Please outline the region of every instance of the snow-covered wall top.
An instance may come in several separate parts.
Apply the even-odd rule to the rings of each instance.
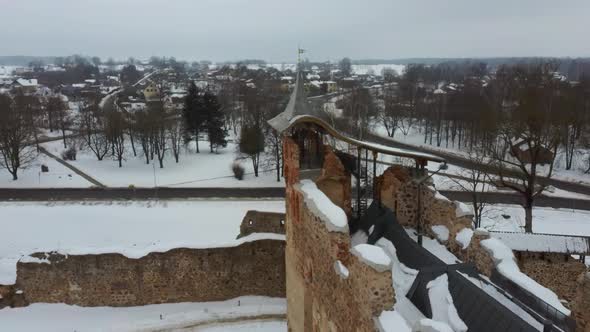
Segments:
[[[303,194],[305,203],[313,213],[320,217],[325,223],[327,230],[333,232],[349,233],[347,214],[340,207],[336,205],[320,190],[318,188],[314,182],[310,180],[301,180],[299,186],[299,188]]]
[[[376,246],[368,244],[359,244],[352,248],[351,251],[362,262],[370,266],[374,269],[379,272],[383,272],[391,270],[392,262],[390,258],[381,247]]]
[[[590,238],[540,234],[501,232],[490,232],[491,237],[499,239],[511,249],[518,251],[541,252],[571,254],[581,254],[590,255]]]
[[[495,261],[497,271],[501,274],[515,283],[533,294],[569,317],[570,311],[561,304],[557,295],[552,291],[539,284],[525,274],[521,272],[517,264],[514,256],[512,250],[497,238],[489,238],[491,239],[482,240],[481,243],[482,247],[491,253]]]

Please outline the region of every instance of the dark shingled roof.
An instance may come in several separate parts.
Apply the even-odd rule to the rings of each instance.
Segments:
[[[302,71],[298,70],[295,88],[291,95],[290,99],[284,111],[268,121],[268,124],[278,132],[281,133],[285,131],[291,124],[291,120],[296,117],[302,115],[307,115],[321,118],[321,115],[312,108],[309,104],[307,94],[305,91],[303,75]]]

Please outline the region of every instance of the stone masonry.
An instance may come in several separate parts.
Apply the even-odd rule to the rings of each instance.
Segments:
[[[262,211],[249,210],[244,217],[240,226],[240,233],[237,238],[240,238],[255,233],[268,233],[285,234],[285,213],[266,212]]]
[[[17,279],[14,289],[21,290],[25,301],[29,303],[40,302],[73,304],[83,306],[135,306],[162,303],[219,301],[247,295],[255,295],[277,297],[285,297],[285,275],[284,254],[285,242],[281,240],[259,240],[245,243],[235,247],[202,249],[175,249],[160,253],[152,253],[138,259],[128,258],[120,254],[78,255],[65,256],[58,254],[49,255],[50,264],[44,263],[27,263],[19,262],[17,266]]]
[[[298,177],[298,153],[296,144],[289,138],[284,139],[287,205],[286,250],[288,321],[289,331],[375,331],[373,318],[385,310],[391,310],[394,303],[394,294],[391,271],[380,272],[360,261],[350,250],[350,234],[339,232],[329,232],[322,220],[307,207],[302,194],[297,187]],[[328,196],[334,204],[341,206],[346,204],[343,200],[350,196],[346,191],[346,181],[339,180],[331,182]],[[334,268],[338,261],[349,270],[348,276],[343,276]],[[329,168],[338,170],[341,166],[334,159]],[[325,159],[331,159],[329,150]],[[321,191],[323,186],[318,185]],[[344,194],[331,195],[344,192]]]

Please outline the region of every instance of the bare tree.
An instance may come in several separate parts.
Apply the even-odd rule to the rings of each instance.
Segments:
[[[475,228],[480,228],[482,216],[486,204],[482,199],[482,194],[488,191],[492,185],[490,176],[486,168],[475,166],[487,164],[488,159],[486,156],[485,151],[481,148],[474,148],[469,152],[467,157],[474,167],[464,169],[459,173],[457,177],[453,176],[449,178],[462,190],[470,193],[472,208],[473,206]]]
[[[14,181],[18,179],[18,170],[24,168],[34,160],[35,154],[34,148],[29,145],[34,137],[34,129],[31,125],[22,109],[17,106],[11,98],[5,95],[0,95],[0,167],[6,168],[12,176]]]
[[[73,122],[73,117],[69,108],[66,104],[61,98],[61,96],[56,98],[60,101],[54,101],[55,111],[54,115],[55,117],[55,123],[57,130],[61,131],[64,147],[67,148],[66,131],[72,126]]]
[[[79,128],[86,145],[95,155],[100,162],[108,152],[110,145],[105,133],[105,123],[104,118],[100,115],[100,110],[97,103],[91,103],[83,107],[80,113],[80,119]]]
[[[120,112],[116,110],[106,112],[105,117],[105,123],[106,121],[105,130],[106,138],[110,143],[112,150],[114,158],[118,161],[119,167],[122,167],[122,162],[125,152],[125,136],[127,129],[127,122],[124,115]]]
[[[174,156],[176,164],[179,162],[179,157],[184,138],[183,134],[186,132],[184,128],[181,114],[177,114],[171,121],[168,130],[170,141],[170,146]]]
[[[549,66],[543,64],[531,69],[517,69],[511,79],[518,81],[518,90],[515,96],[517,105],[507,121],[500,126],[497,143],[490,149],[490,155],[493,159],[493,165],[497,168],[499,177],[498,185],[512,189],[521,195],[523,199],[522,205],[525,210],[525,232],[532,232],[533,221],[532,212],[535,200],[544,190],[546,186],[539,183],[539,176],[551,178],[560,136],[554,120],[557,111],[554,107],[554,100],[555,92],[553,82],[553,69]]]
[[[151,102],[148,108],[148,112],[152,125],[152,150],[157,156],[160,168],[164,168],[163,162],[165,158],[167,149],[169,149],[168,144],[168,120],[166,110],[162,101]]]

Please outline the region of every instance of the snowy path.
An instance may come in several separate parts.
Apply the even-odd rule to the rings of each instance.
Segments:
[[[0,320],[2,324],[2,331],[15,331],[30,332],[43,331],[47,332],[78,331],[116,331],[120,332],[191,331],[219,331],[238,330],[242,327],[244,331],[286,331],[286,324],[279,320],[284,318],[286,311],[286,299],[254,296],[246,296],[225,301],[213,302],[163,304],[134,307],[82,307],[63,304],[47,304],[41,303],[22,308],[5,308],[0,310]],[[258,317],[268,319],[264,321],[248,321]],[[228,322],[217,326],[215,322]],[[230,322],[236,323],[231,325],[231,329],[227,328]]]
[[[96,180],[89,175],[81,171],[77,168],[73,166],[69,163],[62,159],[47,151],[44,147],[40,146],[39,147],[39,151],[44,154],[48,156],[74,172],[89,182],[95,185],[96,186],[104,188],[106,186]]]
[[[248,316],[229,318],[214,319],[214,320],[200,322],[196,324],[191,324],[181,328],[163,329],[156,331],[159,332],[175,332],[220,331],[238,330],[251,331],[278,331],[287,329],[286,322],[286,314],[263,314],[265,315]]]

